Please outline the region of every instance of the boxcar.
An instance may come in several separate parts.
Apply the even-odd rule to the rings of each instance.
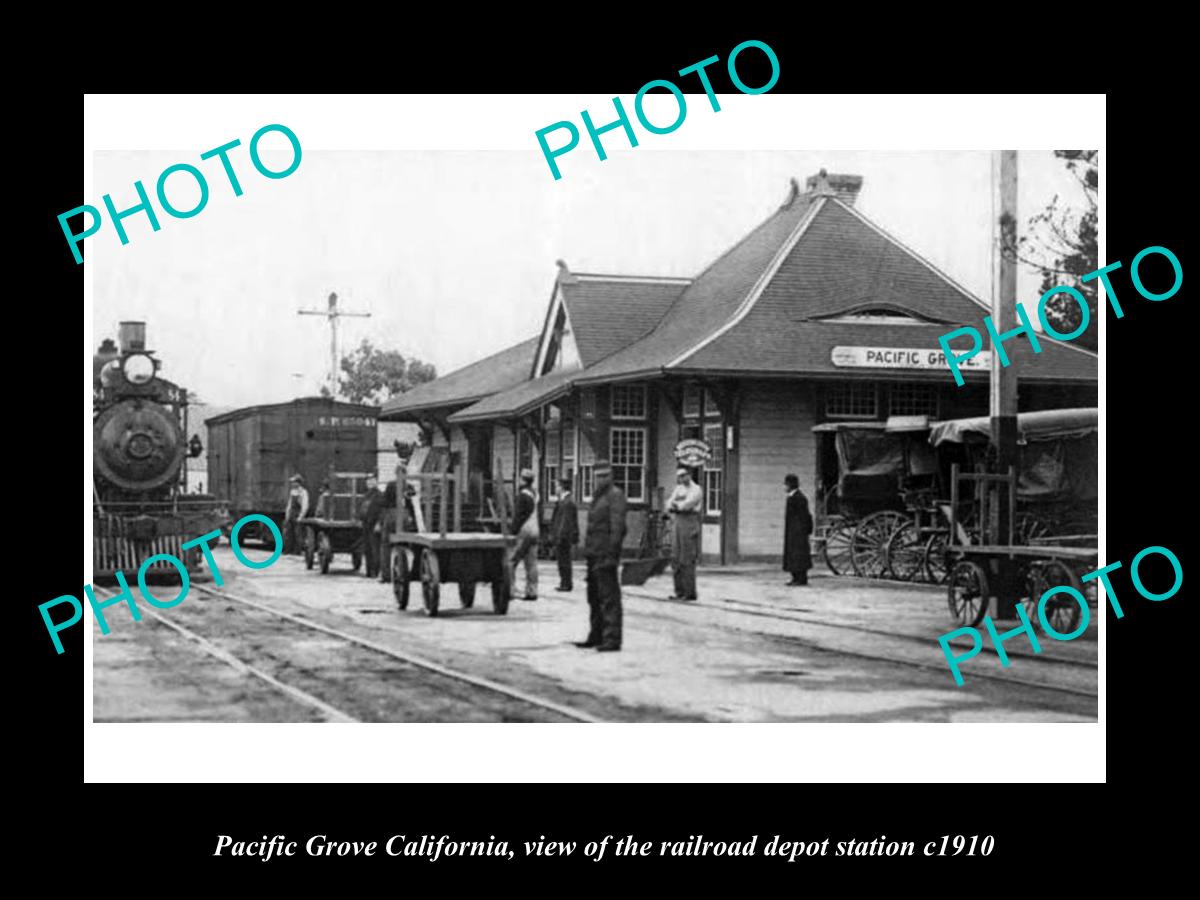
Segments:
[[[240,409],[206,420],[208,431],[208,483],[210,492],[228,501],[233,520],[253,512],[266,515],[282,527],[289,490],[288,479],[297,472],[304,477],[310,500],[309,515],[318,500],[320,482],[336,471],[376,472],[378,407],[317,397]],[[270,537],[265,527],[261,536]]]

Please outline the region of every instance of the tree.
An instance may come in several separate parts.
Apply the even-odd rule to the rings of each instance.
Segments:
[[[1075,340],[1092,351],[1098,347],[1097,303],[1098,297],[1098,279],[1085,283],[1079,278],[1098,269],[1097,221],[1098,150],[1056,150],[1055,157],[1063,161],[1081,189],[1081,197],[1069,202],[1056,194],[1047,207],[1028,219],[1026,235],[1016,238],[1013,222],[1002,222],[1004,251],[1012,258],[1042,274],[1041,293],[1063,284],[1076,289],[1085,297],[1090,315],[1088,328]],[[1046,302],[1046,319],[1053,329],[1061,333],[1072,333],[1081,323],[1083,314],[1077,301],[1069,294],[1059,293]]]
[[[436,379],[435,366],[416,359],[407,359],[399,352],[377,348],[366,338],[351,354],[343,356],[340,366],[342,374],[339,383],[340,392],[351,402],[378,405],[421,384]]]

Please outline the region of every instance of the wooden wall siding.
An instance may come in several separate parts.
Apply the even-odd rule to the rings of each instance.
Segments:
[[[505,481],[511,483],[514,477],[515,445],[515,439],[513,431],[503,425],[495,425],[493,431],[492,453],[493,461],[493,476],[498,466],[502,469]]]
[[[815,393],[812,384],[747,382],[742,388],[740,413],[738,554],[740,559],[782,556],[785,487],[783,481],[786,474],[794,473],[799,477],[801,489],[812,503],[815,487],[815,443],[812,428],[816,422]]]

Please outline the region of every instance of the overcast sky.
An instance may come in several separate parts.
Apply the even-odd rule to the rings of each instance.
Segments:
[[[371,312],[371,319],[343,319],[341,349],[346,353],[363,338],[435,364],[442,375],[539,332],[561,257],[577,272],[692,276],[772,212],[787,195],[789,176],[803,180],[820,169],[865,176],[857,208],[985,300],[990,296],[991,153],[985,151],[948,153],[668,151],[646,146],[597,166],[581,167],[557,183],[517,151],[306,151],[297,172],[277,182],[258,177],[243,159],[245,195],[234,199],[218,168],[210,172],[210,204],[194,218],[179,221],[160,214],[162,229],[155,234],[140,214],[125,220],[131,243],[122,248],[109,225],[87,243],[88,265],[94,267],[95,337],[114,336],[121,319],[146,319],[149,344],[164,362],[164,374],[216,406],[242,406],[314,394],[328,370],[328,325],[321,319],[296,315],[299,308],[323,308],[328,294],[336,290],[344,308]],[[118,210],[136,203],[131,183],[140,178],[151,193],[159,171],[196,153],[96,152],[95,184],[112,193]],[[1049,151],[1021,152],[1019,218],[1023,222],[1059,192],[1076,199],[1075,183]],[[179,208],[191,207],[186,176],[172,176],[170,195]],[[1024,273],[1020,298],[1036,301],[1039,276]]]

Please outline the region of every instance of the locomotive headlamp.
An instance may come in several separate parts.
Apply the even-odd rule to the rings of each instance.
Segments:
[[[126,357],[122,366],[125,377],[132,384],[139,385],[147,383],[155,376],[155,364],[151,357],[142,353],[136,353]]]

